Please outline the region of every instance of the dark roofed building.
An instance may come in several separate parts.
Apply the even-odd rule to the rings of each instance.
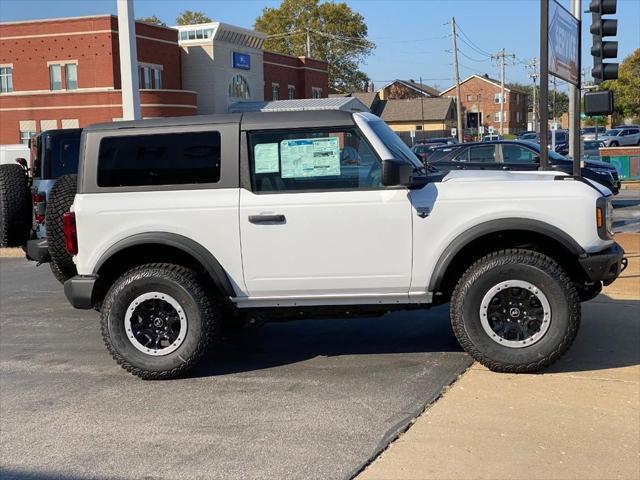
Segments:
[[[426,97],[438,97],[439,93],[436,89],[422,83],[417,82],[413,79],[407,80],[401,80],[397,79],[382,87],[378,91],[382,100],[404,99]]]

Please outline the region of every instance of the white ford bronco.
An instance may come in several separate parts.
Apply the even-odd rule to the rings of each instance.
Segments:
[[[114,359],[126,370],[145,379],[173,378],[192,368],[219,337],[223,323],[324,316],[375,315],[398,309],[419,309],[450,302],[452,327],[462,347],[480,362],[496,372],[531,372],[551,364],[568,349],[578,332],[582,302],[593,298],[627,266],[621,249],[612,239],[610,193],[605,187],[556,172],[459,171],[445,175],[425,172],[421,163],[386,124],[373,114],[338,111],[304,111],[235,114],[156,119],[89,126],[82,133],[77,192],[70,211],[64,217],[67,248],[73,256],[79,274],[64,283],[65,295],[76,308],[100,310],[103,338]]]

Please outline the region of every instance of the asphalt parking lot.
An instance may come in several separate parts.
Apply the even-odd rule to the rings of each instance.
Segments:
[[[350,478],[379,451],[473,362],[460,350],[450,328],[446,306],[424,312],[393,313],[380,318],[316,320],[274,324],[243,331],[228,339],[187,379],[147,383],[128,374],[112,361],[101,341],[97,312],[72,310],[47,266],[38,267],[19,258],[0,259],[0,476],[4,478],[143,479],[218,478],[232,479],[283,478],[318,479]]]

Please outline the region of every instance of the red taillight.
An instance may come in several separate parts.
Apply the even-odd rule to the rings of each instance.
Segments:
[[[42,224],[45,220],[45,208],[46,210],[45,196],[39,193],[35,193],[32,198],[32,202],[34,214],[34,219],[37,224]]]
[[[75,255],[78,253],[77,232],[76,226],[75,215],[73,212],[68,212],[63,214],[64,234],[65,232],[66,248],[67,252],[71,255]]]

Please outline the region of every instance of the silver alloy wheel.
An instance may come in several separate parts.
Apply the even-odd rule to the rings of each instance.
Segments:
[[[163,356],[175,351],[184,341],[187,331],[187,321],[185,312],[176,299],[166,293],[156,292],[149,292],[136,297],[128,307],[125,315],[124,324],[127,336],[135,348],[146,354],[154,356]]]
[[[523,348],[534,344],[544,337],[551,323],[551,308],[546,296],[541,290],[531,283],[520,280],[509,280],[500,283],[491,288],[483,297],[480,307],[480,318],[483,329],[492,340],[501,345],[512,348]]]

